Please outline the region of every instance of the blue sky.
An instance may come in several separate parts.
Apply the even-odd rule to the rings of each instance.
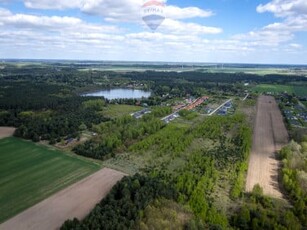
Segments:
[[[165,19],[156,31],[151,31],[142,19],[142,5],[150,0],[4,0],[0,0],[0,58],[60,59],[150,61],[185,62],[255,63],[276,64],[307,64],[307,0],[194,0],[186,1],[172,0],[164,1],[163,14]]]

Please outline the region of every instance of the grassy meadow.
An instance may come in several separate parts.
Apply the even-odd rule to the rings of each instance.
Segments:
[[[123,105],[108,105],[102,112],[103,115],[107,117],[114,118],[124,115],[128,115],[135,112],[142,110],[143,108],[139,106]]]
[[[101,167],[93,163],[86,162],[80,159],[69,156],[59,151],[55,150],[13,137],[0,140],[0,223],[4,221],[44,199],[58,191],[89,175],[98,170]]]
[[[298,96],[307,96],[307,86],[290,85],[266,84],[260,84],[253,88],[254,93],[255,92],[262,93],[269,92],[276,94],[274,93],[281,93],[286,92],[289,94],[295,94]]]

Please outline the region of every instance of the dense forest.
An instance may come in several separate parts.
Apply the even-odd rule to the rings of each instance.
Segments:
[[[66,221],[60,230],[77,229],[130,229],[136,226],[140,218],[140,214],[147,206],[149,204],[156,199],[163,197],[167,199],[176,199],[177,194],[172,185],[164,183],[154,178],[149,178],[135,174],[133,177],[126,177],[116,184],[106,198],[102,200],[86,218],[81,223],[79,220],[75,219],[71,221]]]
[[[117,152],[122,152],[128,148],[129,146],[147,136],[155,133],[165,126],[165,125],[159,118],[168,114],[171,113],[171,108],[167,107],[154,108],[151,114],[147,114],[140,119],[136,119],[130,116],[130,115],[117,118],[111,121],[105,122],[94,126],[93,129],[98,135],[98,136],[91,140],[87,141],[83,144],[76,146],[74,150],[77,154],[97,159],[104,159],[108,158],[113,155]]]

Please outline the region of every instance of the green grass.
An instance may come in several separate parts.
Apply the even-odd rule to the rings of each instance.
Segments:
[[[0,223],[42,200],[60,190],[89,175],[98,170],[100,166],[93,163],[83,161],[83,160],[69,156],[59,151],[55,150],[13,137],[0,140]]]
[[[137,106],[125,105],[109,105],[109,106],[105,108],[102,112],[104,116],[110,117],[113,118],[118,117],[124,115],[128,115],[134,112],[136,112],[142,110],[142,107]]]
[[[307,86],[303,86],[287,85],[282,85],[264,84],[260,84],[253,88],[254,93],[255,92],[262,93],[268,92],[275,93],[281,93],[286,92],[290,94],[296,93],[295,94],[298,96],[307,96]]]

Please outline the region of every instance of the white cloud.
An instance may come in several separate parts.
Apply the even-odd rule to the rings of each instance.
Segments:
[[[257,12],[261,13],[268,12],[274,13],[276,16],[281,17],[295,16],[299,14],[300,15],[304,14],[305,16],[307,13],[307,1],[305,0],[274,0],[264,5],[260,4],[257,8]]]
[[[291,48],[298,49],[302,48],[302,45],[300,44],[294,43],[292,43],[289,45]]]
[[[283,30],[271,30],[264,28],[263,29],[249,32],[249,33],[232,36],[234,37],[232,38],[243,42],[249,42],[250,45],[256,47],[278,47],[280,44],[288,42],[292,40],[294,36],[289,31]]]
[[[82,6],[82,4],[83,0],[24,0],[24,3],[26,7],[36,9],[58,9],[62,10],[65,9],[78,8]]]
[[[142,0],[116,0],[118,1],[110,0],[85,0],[80,8],[82,12],[95,15],[99,15],[110,21],[140,21],[141,17],[141,12]]]
[[[14,14],[8,10],[0,7],[0,23],[8,28],[13,27],[21,29],[38,29],[42,31],[55,30],[59,32],[72,31],[81,31],[85,33],[89,33],[93,31],[117,32],[120,30],[114,26],[107,26],[92,24],[87,23],[78,18],[74,17],[70,17],[64,16],[65,17],[55,16],[39,16],[27,14]]]
[[[260,4],[256,9],[258,13],[271,12],[277,17],[283,17],[282,21],[278,22],[272,23],[258,30],[255,30],[245,34],[233,36],[235,37],[233,38],[243,41],[251,42],[251,45],[262,47],[280,47],[284,45],[289,44],[286,46],[294,48],[294,46],[288,43],[295,38],[295,32],[307,31],[307,0],[273,0],[265,5]]]
[[[4,8],[0,8],[0,17],[5,17],[11,15],[11,12],[8,10]]]
[[[25,6],[29,8],[42,9],[58,9],[62,10],[75,8],[80,10],[81,12],[93,15],[99,15],[109,21],[141,21],[141,8],[145,0],[72,0],[24,0]],[[195,7],[191,7],[181,8],[177,6],[166,5],[164,10],[167,18],[176,19],[183,19],[199,17],[209,17],[213,15],[213,12],[209,10],[205,10]]]
[[[160,27],[159,29],[160,31],[160,29],[166,33],[176,34],[178,35],[183,34],[181,35],[188,34],[217,34],[222,33],[222,29],[221,28],[213,27],[209,27],[201,25],[194,23],[188,23],[170,19],[166,19]]]
[[[166,6],[164,11],[167,18],[176,19],[183,19],[199,17],[209,17],[213,15],[213,12],[208,10],[203,10],[199,8],[195,7],[190,7],[182,8],[175,6],[173,6],[169,5],[171,6]]]

